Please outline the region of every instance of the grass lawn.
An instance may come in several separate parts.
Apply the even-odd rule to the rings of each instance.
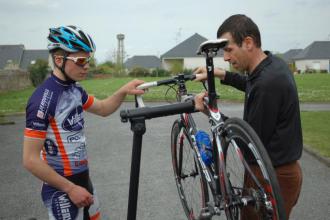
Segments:
[[[302,122],[303,134],[304,144],[306,144],[310,146],[314,149],[318,151],[320,154],[329,158],[330,158],[330,131],[329,133],[330,125],[330,111],[321,111],[319,112],[301,112],[301,118]]]
[[[295,78],[296,79],[300,102],[330,102],[330,74],[303,74],[301,75],[296,75]],[[19,112],[25,112],[25,106],[29,97],[35,89],[33,87],[19,91],[5,92],[0,92],[0,114]],[[125,77],[125,78],[92,79],[83,81],[81,83],[88,93],[93,94],[98,98],[104,98],[110,95],[121,86],[132,79],[132,78]],[[216,82],[216,88],[222,100],[243,101],[244,97],[243,93],[229,86],[220,85],[217,79]],[[173,91],[168,93],[167,97],[164,96],[168,87],[163,86],[159,87],[151,88],[149,92],[145,96],[145,100],[150,101],[162,101],[168,98],[174,100],[174,95]],[[190,93],[197,93],[203,91],[202,85],[200,83],[188,82],[187,86]],[[142,79],[147,82],[161,79],[162,78],[149,77],[147,78]],[[133,100],[133,97],[128,97],[127,100]]]

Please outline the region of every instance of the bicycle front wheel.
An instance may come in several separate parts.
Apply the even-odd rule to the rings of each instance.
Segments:
[[[226,187],[226,213],[227,219],[236,219],[245,220],[252,219],[256,220],[260,219],[285,220],[285,211],[281,194],[276,175],[270,159],[262,143],[257,135],[250,125],[241,119],[235,118],[231,118],[225,121],[223,129],[223,136],[221,140],[224,156],[224,163],[227,180]]]
[[[191,138],[190,138],[186,129],[179,120],[176,120],[172,126],[171,137],[171,144],[172,162],[176,184],[181,202],[186,215],[189,220],[198,220],[200,215],[208,200],[208,193],[207,188],[206,181],[200,171],[200,166],[196,159]]]

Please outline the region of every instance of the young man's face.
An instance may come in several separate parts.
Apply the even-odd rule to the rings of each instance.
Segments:
[[[249,64],[247,52],[244,41],[243,40],[242,46],[237,45],[234,41],[233,37],[230,33],[226,32],[226,33],[219,37],[221,38],[225,38],[229,40],[228,44],[227,45],[224,49],[224,60],[229,62],[235,69],[243,72],[247,70],[248,70]]]
[[[89,67],[89,65],[90,53],[81,51],[79,52],[71,53],[67,56],[66,61],[65,67],[65,71],[68,76],[75,81],[80,81],[85,79],[87,75]]]

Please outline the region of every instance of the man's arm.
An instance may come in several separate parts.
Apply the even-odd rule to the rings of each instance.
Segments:
[[[143,94],[144,92],[143,90],[137,89],[136,88],[136,87],[141,84],[145,82],[141,80],[132,80],[123,86],[118,90],[111,96],[105,99],[101,100],[94,99],[94,103],[87,110],[87,111],[104,117],[108,116],[117,110],[127,95]]]
[[[23,166],[34,175],[41,180],[58,189],[68,194],[73,203],[79,207],[89,206],[89,205],[93,204],[93,198],[91,194],[84,188],[74,184],[54,171],[47,163],[40,158],[40,153],[44,143],[44,139],[39,139],[29,138],[25,137],[23,145]]]
[[[247,76],[242,74],[229,72],[219,68],[214,68],[214,76],[220,79],[223,84],[232,86],[239,90],[244,91],[245,91],[246,85]],[[196,73],[196,80],[194,81],[203,81],[207,79],[207,74],[206,67],[198,67],[194,72],[195,75]]]

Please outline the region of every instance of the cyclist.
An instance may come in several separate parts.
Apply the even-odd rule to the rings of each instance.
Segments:
[[[100,219],[99,203],[89,176],[88,163],[84,130],[84,110],[105,117],[116,111],[127,94],[142,94],[143,90],[135,89],[144,81],[134,80],[124,85],[111,96],[105,99],[99,100],[89,94],[77,83],[86,77],[91,57],[95,50],[95,46],[91,37],[80,28],[73,26],[63,26],[56,28],[51,28],[48,38],[48,47],[50,54],[50,62],[53,70],[49,78],[44,81],[34,92],[28,102],[26,109],[26,127],[24,133],[23,156],[23,166],[43,182],[41,193],[44,204],[48,208],[49,219]]]
[[[243,117],[254,129],[262,141],[271,159],[276,172],[284,201],[287,219],[293,207],[297,202],[301,188],[302,180],[302,173],[298,161],[301,157],[303,144],[298,95],[293,75],[285,62],[268,52],[264,52],[261,48],[261,39],[259,30],[256,24],[248,17],[244,15],[237,14],[229,17],[219,28],[217,34],[217,38],[225,38],[230,41],[224,49],[224,60],[229,62],[235,69],[248,74],[241,74],[225,71],[221,69],[215,69],[215,76],[220,78],[222,84],[229,85],[245,92],[244,114]],[[197,75],[197,81],[205,80],[207,77],[205,67],[200,67],[195,72]],[[255,219],[252,212],[248,211],[243,214],[244,219]],[[245,178],[245,185],[248,186],[253,182],[249,178]],[[200,98],[194,100],[201,102]],[[256,170],[256,175],[260,172]]]

